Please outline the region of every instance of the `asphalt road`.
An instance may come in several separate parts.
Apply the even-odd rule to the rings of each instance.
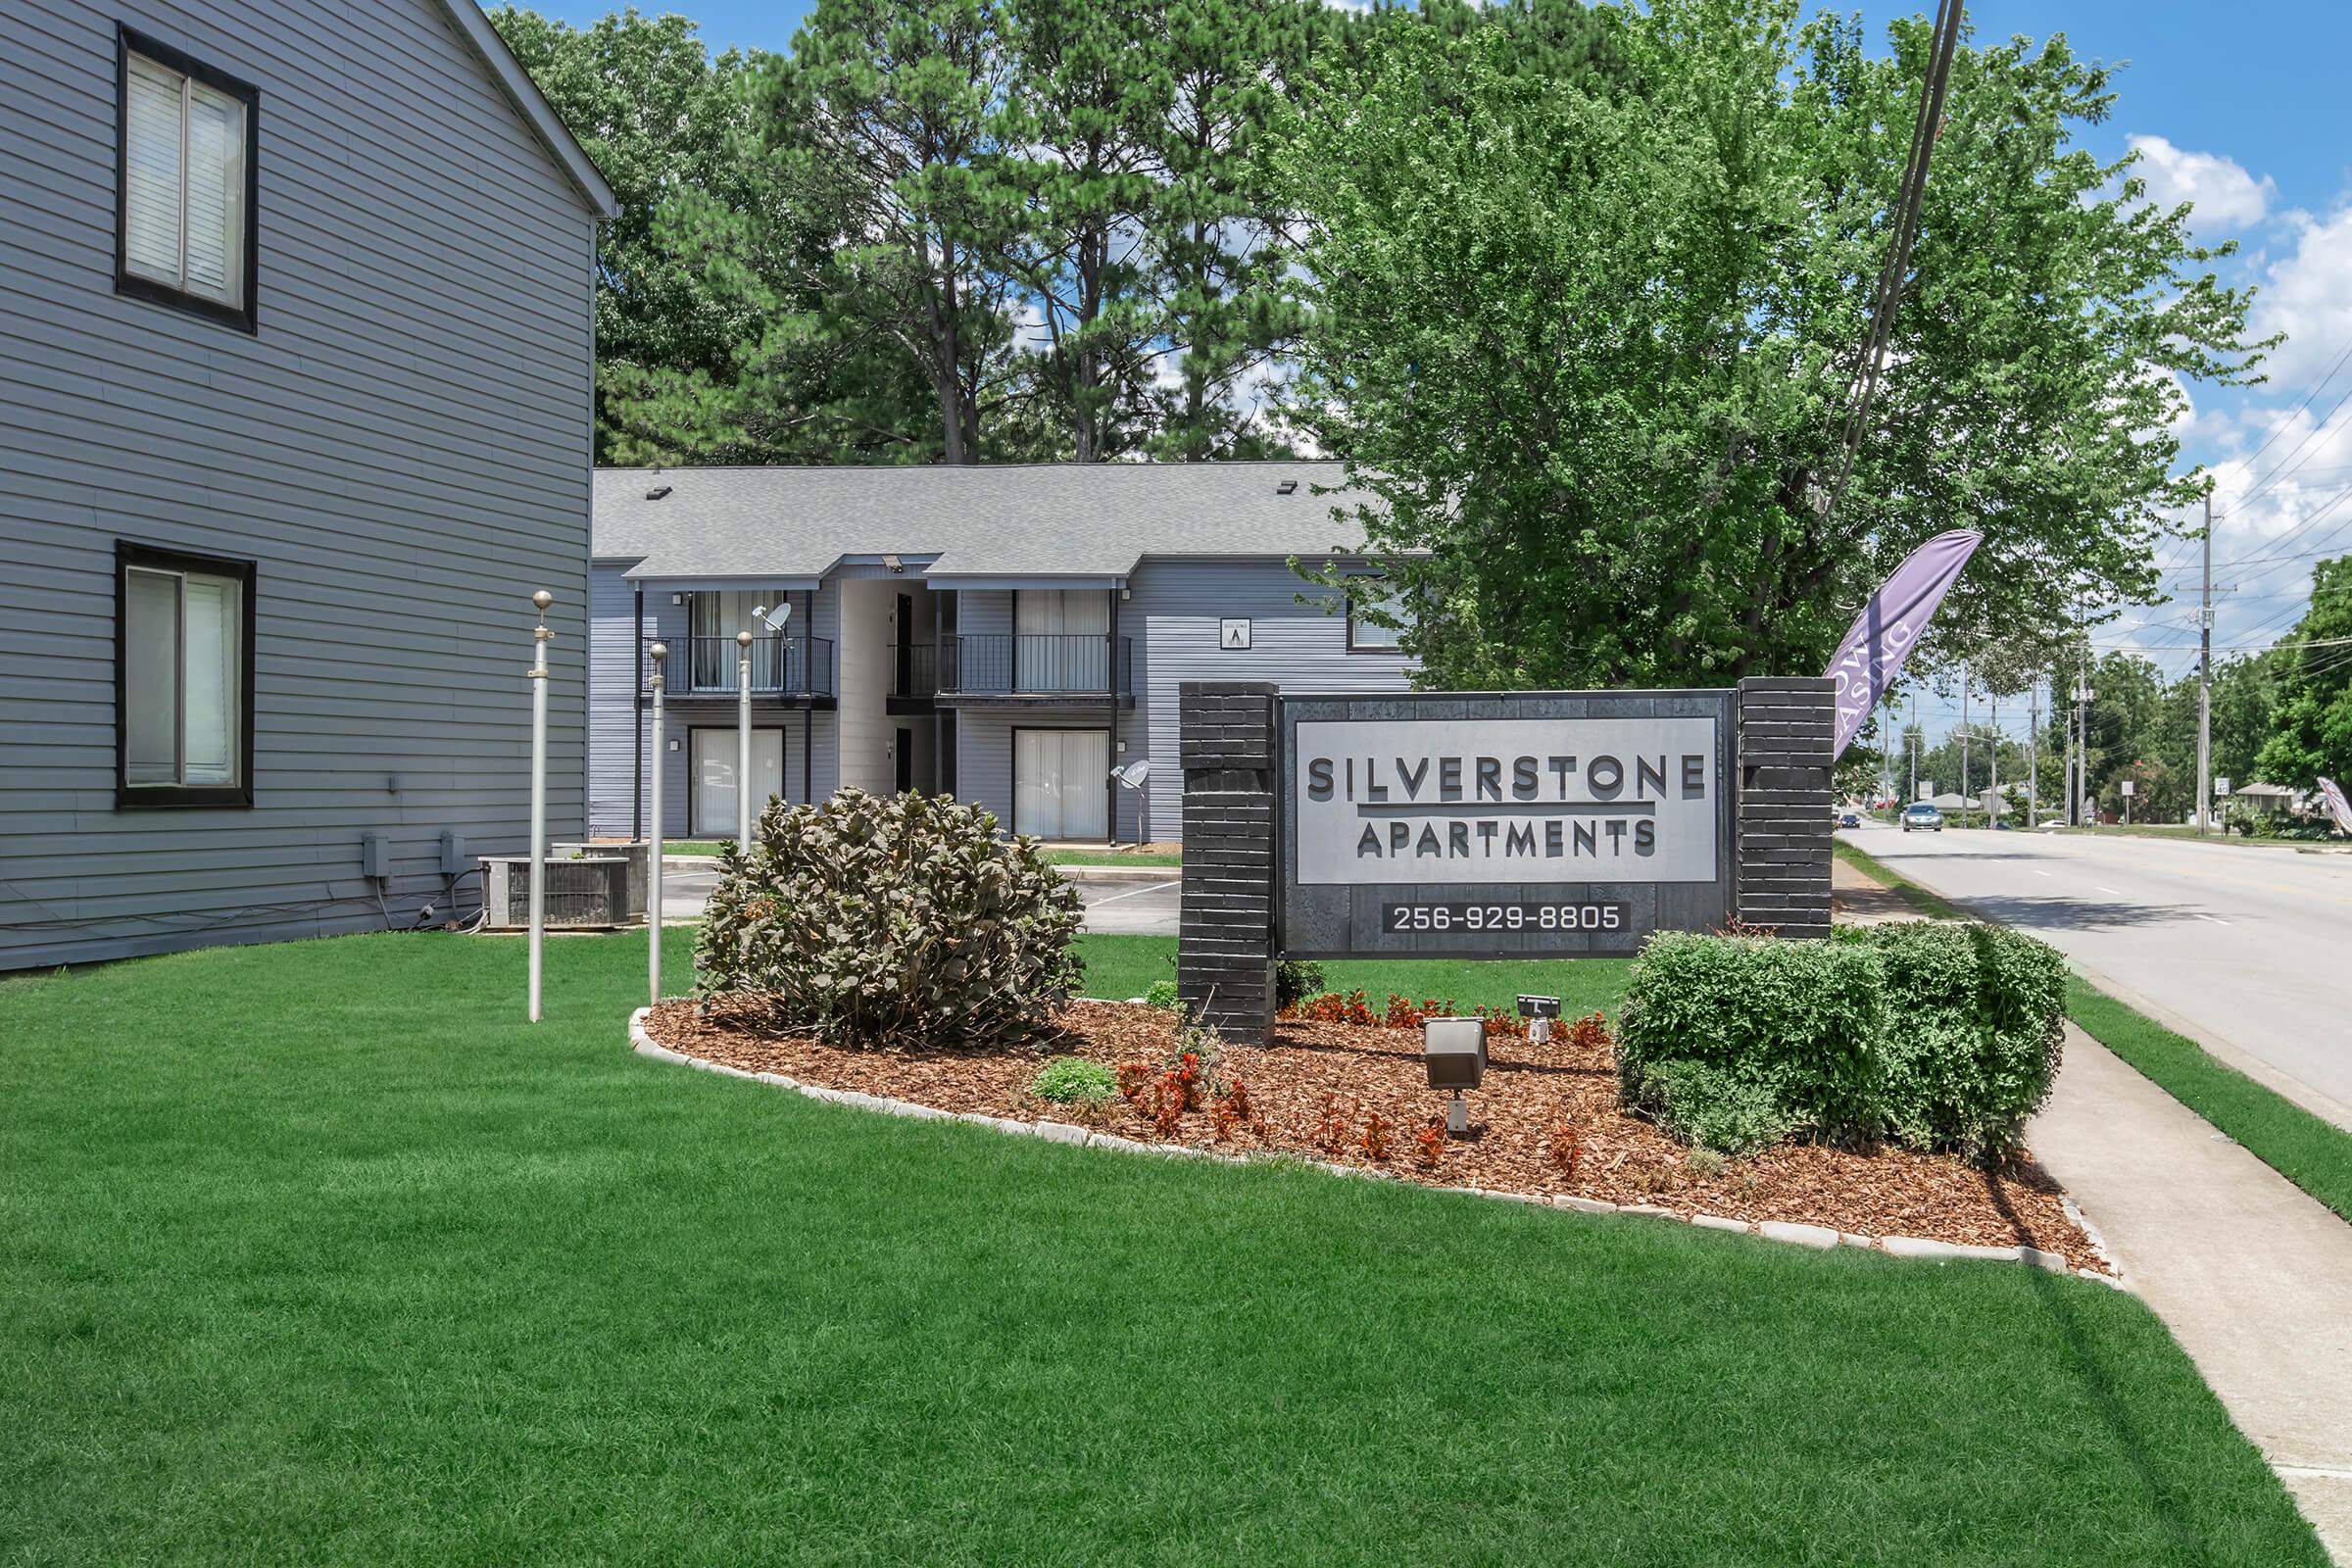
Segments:
[[[1085,930],[1100,932],[1175,936],[1178,926],[1180,881],[1172,874],[1167,880],[1082,881],[1077,884],[1086,905]],[[672,921],[698,918],[719,880],[715,870],[674,867],[665,871],[663,882],[664,919]]]
[[[1875,823],[1841,835],[1923,886],[2054,944],[2093,980],[2337,1124],[2352,1127],[2352,854],[2298,854],[2289,849],[2124,837],[1980,831],[1914,832]]]

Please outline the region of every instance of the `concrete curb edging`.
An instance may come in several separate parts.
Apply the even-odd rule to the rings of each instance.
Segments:
[[[952,1120],[1064,1144],[1162,1157],[1211,1159],[1234,1164],[1282,1162],[1356,1179],[1402,1181],[1384,1172],[1309,1159],[1292,1154],[1232,1155],[1181,1144],[1151,1144],[1051,1120],[1028,1122],[972,1112],[958,1113],[899,1100],[801,1083],[783,1074],[751,1071],[675,1052],[655,1042],[645,1026],[651,1009],[640,1007],[629,1014],[629,1049],[641,1055],[704,1071],[790,1089],[811,1099],[911,1119]],[[1955,1259],[2017,1262],[2059,1274],[2070,1272],[2065,1255],[2024,1247],[1992,1248],[1899,1236],[1874,1238],[1813,1225],[1780,1221],[1751,1222],[1711,1214],[1691,1214],[1650,1204],[1613,1204],[1604,1200],[1565,1195],[1552,1197],[1467,1187],[1445,1187],[1434,1191],[1583,1213],[1648,1216],[1817,1250],[1852,1247],[1902,1256],[1947,1262]],[[2086,1267],[2071,1272],[2124,1289],[2122,1279]],[[2069,1199],[2069,1215],[2083,1224]]]

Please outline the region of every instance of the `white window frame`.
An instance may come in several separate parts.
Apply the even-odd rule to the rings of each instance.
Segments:
[[[116,288],[119,294],[144,299],[218,319],[252,333],[256,329],[259,92],[255,88],[211,68],[155,39],[124,27],[119,28]],[[175,80],[179,93],[177,167],[176,264],[171,271],[134,260],[131,252],[132,77],[139,74]],[[202,100],[224,101],[236,106],[236,168],[232,171],[223,228],[228,249],[221,287],[215,290],[193,279],[189,270],[192,118]]]
[[[1395,655],[1401,653],[1402,629],[1382,626],[1360,617],[1358,598],[1350,592],[1348,602],[1348,649],[1352,653]],[[1350,586],[1368,580],[1389,584],[1388,591],[1380,596],[1400,614],[1410,614],[1400,607],[1401,589],[1391,581],[1385,573],[1368,572],[1355,574],[1350,578]]]

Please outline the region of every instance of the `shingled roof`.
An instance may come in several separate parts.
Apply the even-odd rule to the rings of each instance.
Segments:
[[[634,561],[629,577],[644,579],[817,579],[846,559],[889,555],[930,563],[924,574],[933,581],[1125,577],[1147,557],[1319,558],[1353,554],[1363,545],[1360,527],[1333,511],[1368,500],[1365,492],[1343,490],[1345,472],[1338,462],[910,466],[606,468],[595,473],[593,556],[600,561]]]

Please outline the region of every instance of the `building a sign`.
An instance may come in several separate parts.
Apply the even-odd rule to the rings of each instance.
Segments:
[[[1732,690],[1467,694],[1290,694],[1260,682],[1183,682],[1180,693],[1185,852],[1179,954],[1179,995],[1234,1040],[1263,1041],[1272,1028],[1274,959],[1420,955],[1495,958],[1633,954],[1653,931],[1722,929],[1737,920],[1792,935],[1827,934],[1835,683],[1824,679],[1750,680]]]
[[[1285,697],[1280,704],[1282,862],[1278,940],[1292,956],[1416,953],[1487,957],[1633,952],[1650,930],[1729,915],[1731,884],[1727,774],[1731,709],[1724,692]]]

